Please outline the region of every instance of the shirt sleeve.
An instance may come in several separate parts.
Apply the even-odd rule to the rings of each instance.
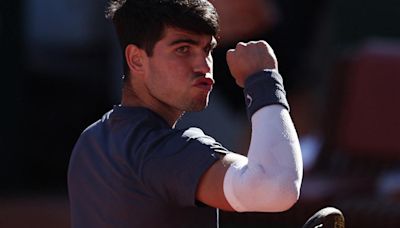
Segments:
[[[141,178],[146,187],[158,197],[162,200],[169,204],[174,204],[178,206],[196,206],[196,201],[195,196],[198,183],[200,178],[207,169],[223,154],[228,152],[221,144],[217,142],[211,137],[204,134],[203,131],[197,128],[190,128],[186,130],[170,130],[157,135],[150,143],[146,143],[146,155],[142,167]]]

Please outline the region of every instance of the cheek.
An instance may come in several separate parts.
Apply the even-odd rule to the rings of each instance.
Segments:
[[[192,72],[189,64],[184,61],[180,60],[182,61],[166,61],[166,63],[163,67],[163,73],[160,77],[165,77],[166,81],[171,84],[170,86],[176,87],[178,85],[183,85],[190,82],[193,73]]]
[[[155,84],[164,90],[170,90],[176,93],[181,93],[185,86],[186,88],[190,84],[193,76],[193,71],[191,68],[190,58],[184,58],[166,54],[164,55],[160,54],[150,59],[148,66],[149,72],[148,78],[151,78],[150,83],[154,83],[152,87],[155,87]]]
[[[149,69],[149,82],[148,86],[150,87],[152,91],[160,96],[164,96],[169,97],[173,95],[176,95],[184,91],[184,88],[188,86],[187,83],[189,83],[190,75],[189,71],[185,68],[184,68],[182,64],[179,64],[174,61],[165,61],[161,63],[154,62]]]

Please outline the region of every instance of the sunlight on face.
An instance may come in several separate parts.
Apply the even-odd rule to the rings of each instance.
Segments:
[[[149,92],[154,99],[161,104],[180,111],[198,111],[202,110],[207,106],[211,90],[214,83],[212,71],[213,69],[213,61],[211,53],[216,44],[215,38],[209,35],[200,35],[179,29],[166,27],[165,36],[155,45],[153,54],[148,60],[146,83]]]

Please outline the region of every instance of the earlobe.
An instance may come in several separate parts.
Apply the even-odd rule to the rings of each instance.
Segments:
[[[128,66],[131,72],[136,73],[136,74],[139,73],[143,72],[143,63],[142,58],[143,53],[140,48],[133,44],[129,44],[125,49],[125,58]]]

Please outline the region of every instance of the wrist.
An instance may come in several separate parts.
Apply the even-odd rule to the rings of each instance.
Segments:
[[[286,92],[283,85],[283,80],[281,76],[276,69],[267,69],[253,74],[246,79],[244,87],[244,93],[247,112],[248,118],[251,119],[251,116],[257,111],[263,107],[269,105],[278,104],[283,106],[288,110],[290,109],[286,97]]]

